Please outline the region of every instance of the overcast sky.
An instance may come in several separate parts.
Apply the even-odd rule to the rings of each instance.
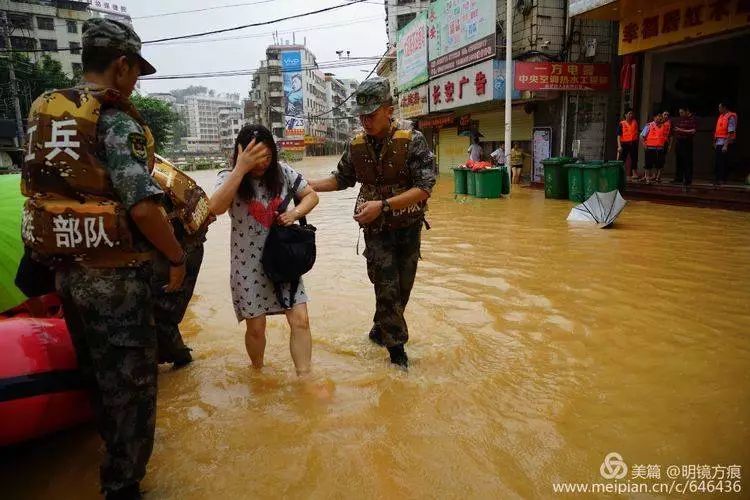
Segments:
[[[308,48],[316,55],[318,63],[338,60],[337,50],[351,51],[351,57],[381,56],[387,45],[384,3],[374,0],[323,13],[260,27],[250,28],[212,36],[172,42],[161,47],[156,44],[144,45],[142,54],[157,68],[157,75],[169,75],[257,68],[261,60],[265,58],[265,48],[273,42],[272,32],[278,30],[280,38],[291,40],[293,30],[300,45],[306,36]],[[231,27],[270,20],[341,4],[346,0],[228,0],[216,1],[194,0],[123,0],[132,18],[135,29],[144,41]],[[192,85],[203,85],[219,92],[239,92],[244,98],[250,88],[251,76],[146,81],[141,82],[141,89],[146,92],[163,92]],[[343,78],[362,79],[374,65],[370,65],[327,70]],[[210,8],[238,4],[246,4],[240,6],[158,17],[141,17],[188,10]],[[207,42],[220,38],[234,38],[229,40]]]

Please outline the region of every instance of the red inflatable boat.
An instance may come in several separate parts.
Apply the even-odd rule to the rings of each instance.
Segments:
[[[26,307],[22,306],[0,317],[0,446],[5,446],[36,438],[92,419],[93,417],[83,379],[78,371],[75,353],[64,320],[60,317],[32,317]],[[45,297],[45,306],[51,310],[55,309],[55,297]]]

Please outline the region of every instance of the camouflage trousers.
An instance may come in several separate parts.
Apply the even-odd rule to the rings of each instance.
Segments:
[[[105,443],[106,451],[100,471],[102,491],[112,491],[138,483],[145,475],[147,463],[152,452],[154,439],[157,389],[156,338],[151,315],[150,264],[133,269],[88,269],[77,266],[58,272],[58,292],[61,296],[66,321],[82,373],[93,384],[92,398],[99,432]]]
[[[204,247],[202,242],[185,246],[186,256],[186,275],[181,289],[172,293],[163,292],[163,287],[169,282],[169,262],[161,255],[155,259],[153,276],[151,281],[154,300],[154,317],[158,346],[158,359],[160,363],[173,362],[178,353],[188,349],[184,342],[179,329],[179,324],[183,318],[194,291],[204,254]]]
[[[384,344],[388,347],[406,343],[408,339],[408,328],[404,316],[404,312],[409,300],[415,279],[420,252],[422,222],[401,229],[372,233],[365,232],[366,249],[364,253],[367,260],[368,279],[373,283],[376,299],[376,309],[373,322],[380,333]]]

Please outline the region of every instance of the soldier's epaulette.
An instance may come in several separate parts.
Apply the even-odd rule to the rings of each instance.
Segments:
[[[365,134],[361,133],[359,134],[358,134],[352,139],[351,144],[352,146],[356,145],[360,145],[365,143]]]
[[[398,130],[394,133],[393,138],[396,139],[402,139],[411,140],[412,136],[412,132],[411,130],[401,129],[403,130]]]

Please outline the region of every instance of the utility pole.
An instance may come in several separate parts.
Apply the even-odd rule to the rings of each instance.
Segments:
[[[16,120],[18,143],[19,147],[23,147],[24,141],[24,132],[17,85],[13,60],[13,55],[10,37],[10,27],[5,10],[0,12],[0,29],[4,42],[5,48],[9,51],[7,58],[10,82],[11,93],[14,106]]]
[[[505,154],[506,156],[505,165],[508,170],[510,179],[512,170],[510,163],[511,140],[512,136],[512,94],[514,86],[513,76],[512,43],[513,19],[513,6],[514,2],[511,0],[506,0],[506,21],[505,25],[506,37],[505,79]],[[511,188],[509,186],[509,194]]]

